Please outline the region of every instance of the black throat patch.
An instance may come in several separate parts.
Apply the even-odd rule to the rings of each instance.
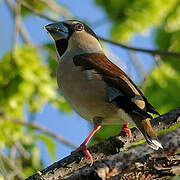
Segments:
[[[68,46],[68,40],[66,39],[61,39],[56,41],[55,40],[56,47],[60,57],[63,55],[66,50]]]

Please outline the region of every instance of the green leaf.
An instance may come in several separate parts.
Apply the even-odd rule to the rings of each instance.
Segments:
[[[50,137],[42,135],[40,135],[39,134],[38,139],[42,140],[45,144],[49,152],[50,156],[53,162],[54,160],[55,162],[56,157],[55,150],[56,146],[54,142]]]
[[[33,167],[36,167],[34,168],[39,169],[40,166],[41,168],[41,164],[40,157],[41,159],[40,150],[37,146],[33,146],[33,148],[31,150],[32,159],[32,163]]]
[[[47,8],[48,8],[48,5],[45,3],[41,1],[33,0],[23,0],[34,9],[41,12]],[[22,5],[21,11],[21,15],[24,16],[31,14],[31,12],[23,6]]]
[[[156,1],[152,0],[120,0],[122,1],[116,0],[96,0],[97,4],[104,8],[104,9],[109,17],[112,21],[112,27],[111,34],[113,39],[126,41],[130,39],[134,33],[141,33],[146,31],[151,27],[155,27],[162,23],[165,18],[166,18],[167,14],[173,10],[176,5],[178,1],[179,0],[160,0]]]
[[[161,67],[156,67],[152,72],[149,79],[146,83],[145,95],[147,96],[151,104],[161,113],[165,113],[175,108],[179,107],[180,99],[180,94],[178,93],[177,93],[180,89],[180,71],[173,68],[169,62],[165,62]]]

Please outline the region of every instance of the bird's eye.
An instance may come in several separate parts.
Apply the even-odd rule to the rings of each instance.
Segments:
[[[77,31],[81,31],[85,28],[84,27],[82,24],[78,23],[74,25],[74,29]]]

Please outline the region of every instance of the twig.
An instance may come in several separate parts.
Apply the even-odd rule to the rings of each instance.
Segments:
[[[21,23],[20,29],[19,30],[24,41],[25,42],[28,44],[32,45],[33,43],[32,39],[30,37],[27,32],[27,31],[23,25]],[[15,9],[11,1],[10,0],[6,0],[7,7],[9,8],[13,15],[15,15]]]
[[[8,165],[16,174],[16,176],[20,179],[24,180],[24,175],[23,174],[17,167],[14,163],[13,161],[12,161],[7,157],[3,154],[4,153],[0,151],[0,155],[1,157]]]
[[[34,42],[33,44],[33,41],[28,34],[27,30],[23,24],[22,23],[20,29],[20,33],[22,37],[22,38],[24,41],[26,43],[32,46],[33,46]]]
[[[63,137],[59,135],[58,135],[55,133],[49,130],[44,127],[33,122],[29,122],[23,121],[16,119],[10,119],[10,121],[15,123],[22,124],[22,125],[30,127],[40,131],[43,133],[48,135],[56,139],[60,142],[73,148],[77,148],[77,146],[73,144],[69,141],[67,140]]]
[[[14,118],[5,113],[3,109],[0,109],[0,116],[14,123],[15,123],[29,127],[40,131],[41,132],[54,138],[60,142],[73,148],[77,148],[77,146],[73,144],[63,137],[49,130],[44,127],[33,122],[30,122],[24,121],[20,119]]]
[[[12,145],[9,151],[9,157],[13,162],[15,159],[17,150],[15,146],[16,145]]]
[[[7,117],[8,120],[14,123],[20,124],[26,126],[27,126],[34,129],[39,130],[41,132],[54,138],[60,142],[73,148],[77,148],[77,146],[73,144],[69,141],[63,137],[49,130],[44,127],[33,122],[29,122],[18,119],[12,118]],[[3,115],[4,117],[4,114]]]
[[[3,161],[1,157],[0,158],[0,173],[5,179],[7,177],[8,173],[7,174],[7,169],[6,169]]]
[[[134,65],[135,66],[140,77],[141,79],[142,77],[143,81],[145,80],[147,75],[144,70],[140,63],[136,53],[135,51],[130,50],[129,53],[131,59]]]
[[[17,149],[22,157],[27,160],[29,160],[31,155],[30,154],[28,151],[26,151],[22,144],[18,141],[17,140],[14,144]]]
[[[167,51],[155,50],[140,48],[138,48],[122,44],[108,39],[104,38],[100,36],[98,36],[99,39],[106,42],[110,43],[114,45],[119,46],[123,48],[131,50],[136,51],[147,53],[149,53],[153,55],[159,55],[166,56],[170,56],[178,58],[180,57],[180,53]]]
[[[24,1],[22,3],[23,8],[24,7],[33,13],[38,16],[46,19],[52,21],[57,22],[57,20],[55,20],[55,19],[48,16],[42,13],[35,9],[27,3]]]
[[[174,57],[178,58],[180,57],[180,53],[167,51],[155,50],[150,49],[138,48],[126,45],[113,41],[109,39],[104,38],[100,36],[97,36],[100,40],[113,44],[117,46],[119,46],[123,48],[131,50],[136,51],[147,53],[149,53],[153,55],[171,56]],[[53,18],[48,17],[40,12],[37,13],[35,9],[34,11],[34,8],[29,8],[29,7],[28,5],[28,10],[32,11],[33,13],[36,12],[36,14],[43,18],[50,20],[54,22],[57,22],[57,20]],[[9,6],[11,4],[10,0],[6,0]],[[12,8],[11,9],[13,12]]]
[[[14,13],[14,32],[13,39],[12,48],[12,52],[15,52],[16,48],[17,40],[18,40],[19,28],[21,24],[21,0],[17,0],[17,1]]]
[[[66,9],[61,6],[57,3],[55,2],[57,1],[47,0],[40,0],[40,1],[45,3],[49,6],[48,7],[52,9],[52,11],[54,11],[58,13],[63,15],[66,19],[70,19],[74,18],[73,14],[71,13]]]

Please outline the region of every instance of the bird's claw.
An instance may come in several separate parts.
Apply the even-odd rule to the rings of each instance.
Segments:
[[[129,123],[125,123],[122,127],[122,130],[120,131],[127,133],[129,138],[131,138],[132,134],[131,136],[131,131],[128,127]]]
[[[78,148],[71,152],[71,154],[78,152],[83,151],[84,153],[88,158],[90,162],[90,166],[94,165],[93,164],[93,160],[92,156],[87,148],[85,144],[81,144]]]

